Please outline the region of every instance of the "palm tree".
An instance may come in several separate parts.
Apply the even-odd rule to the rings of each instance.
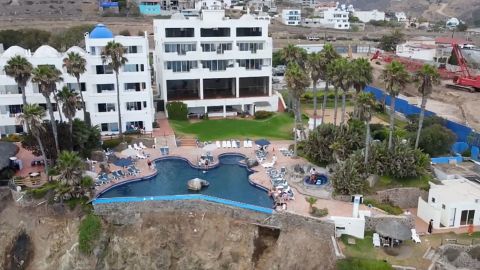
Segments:
[[[317,202],[317,198],[311,197],[306,197],[305,199],[306,201],[309,205],[310,213],[314,212],[313,211],[313,205]]]
[[[123,138],[123,131],[121,115],[120,91],[119,88],[119,73],[120,69],[128,60],[124,55],[126,52],[126,50],[121,43],[118,43],[114,41],[109,41],[101,53],[102,60],[104,64],[106,63],[115,73],[116,79],[117,101],[118,117],[119,125],[118,123],[119,129],[119,135],[122,140]]]
[[[317,125],[317,84],[321,77],[322,68],[323,68],[322,62],[323,60],[320,53],[312,53],[308,55],[308,65],[312,82],[313,88],[313,101],[314,109],[313,113],[314,121],[314,129]]]
[[[433,88],[433,85],[437,85],[440,84],[440,76],[436,67],[428,64],[424,64],[421,69],[416,72],[414,76],[414,80],[419,84],[418,90],[422,97],[421,106],[421,110],[419,118],[417,136],[416,134],[415,148],[418,148],[419,141],[422,128],[423,124],[425,109],[428,98],[432,92]]]
[[[50,121],[52,128],[54,136],[56,151],[58,155],[60,152],[58,140],[58,135],[56,121],[54,116],[52,104],[49,96],[53,93],[56,88],[56,82],[62,81],[61,73],[55,66],[51,65],[40,65],[33,69],[32,74],[33,76],[32,81],[38,84],[41,92],[45,98],[47,107],[50,117]],[[57,102],[57,108],[59,105]]]
[[[81,88],[80,79],[81,75],[86,72],[86,59],[82,57],[79,53],[73,52],[69,52],[66,58],[63,59],[63,67],[66,68],[68,74],[76,78],[77,82],[78,91],[80,95],[81,101],[81,107],[83,110],[84,117],[84,121],[90,126],[90,119],[89,115],[86,110],[85,105],[84,99]]]
[[[375,103],[375,99],[373,94],[365,92],[360,92],[357,97],[357,117],[361,120],[365,122],[366,129],[365,146],[365,153],[364,162],[366,166],[368,162],[369,151],[370,147],[370,123],[372,116],[372,108]]]
[[[75,117],[77,110],[81,108],[82,107],[82,103],[79,96],[77,92],[75,91],[70,90],[68,87],[64,86],[60,92],[58,94],[58,98],[61,102],[62,104],[62,108],[63,112],[69,121],[69,125],[70,137],[72,144],[72,148],[73,146],[73,118]]]
[[[325,112],[327,103],[327,99],[328,95],[327,96],[330,80],[330,79],[328,71],[328,67],[335,59],[340,58],[340,55],[335,51],[334,47],[330,44],[325,44],[325,45],[322,51],[320,52],[322,60],[321,77],[322,80],[325,81],[325,85],[323,101],[322,108],[322,122],[325,116]]]
[[[291,44],[289,44],[283,48],[280,52],[281,58],[285,60],[287,64],[293,62],[295,62],[300,66],[304,68],[306,63],[308,54],[307,53],[305,49],[295,46],[297,45]]]
[[[62,151],[59,156],[57,160],[57,167],[60,173],[60,180],[63,185],[61,194],[70,193],[72,197],[79,197],[75,195],[77,195],[81,192],[80,185],[80,181],[82,174],[84,164],[82,160],[76,152],[68,151]]]
[[[301,125],[300,104],[300,97],[304,94],[305,90],[310,84],[310,80],[308,76],[304,70],[295,62],[288,63],[287,69],[285,73],[285,78],[287,86],[294,101],[295,119],[294,149],[294,156],[298,155],[297,154],[297,130],[302,130],[298,127]]]
[[[27,104],[25,89],[26,86],[31,77],[31,75],[33,68],[32,64],[24,57],[17,55],[9,59],[4,67],[5,74],[10,77],[14,78],[15,82],[17,83],[18,87],[21,91],[22,95],[23,107]],[[29,128],[27,123],[26,126],[26,130],[28,133]]]
[[[353,70],[353,87],[356,92],[356,99],[362,90],[369,84],[373,81],[372,66],[370,65],[370,61],[364,58],[359,58],[352,60]],[[354,115],[357,115],[358,106],[356,103],[355,106]]]
[[[384,81],[386,85],[386,90],[389,94],[391,98],[390,103],[390,125],[389,136],[388,149],[391,150],[393,146],[393,138],[395,115],[395,102],[398,95],[401,89],[405,87],[410,81],[410,75],[406,70],[404,65],[397,61],[393,61],[389,64],[388,64],[382,72],[380,79]]]
[[[342,89],[342,104],[341,125],[343,125],[345,121],[346,107],[346,94],[352,86],[353,82],[353,72],[352,63],[345,58],[338,58],[333,61],[329,66],[330,79],[335,87],[335,102],[334,123],[336,126],[337,112],[338,88]]]
[[[41,139],[41,134],[44,132],[43,119],[45,116],[45,110],[37,104],[28,104],[28,103],[23,106],[23,113],[18,116],[19,121],[23,124],[27,125],[30,129],[31,134],[35,137],[40,148],[44,162],[45,166],[44,167],[45,172],[48,177],[48,166],[45,149],[43,143]]]

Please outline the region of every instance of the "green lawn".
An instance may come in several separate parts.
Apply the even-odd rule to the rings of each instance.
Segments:
[[[430,176],[428,175],[423,175],[423,176],[401,179],[396,179],[389,176],[380,176],[378,181],[374,187],[373,189],[376,190],[381,190],[400,187],[415,187],[423,189],[428,190],[429,186],[428,182],[432,180]]]
[[[378,260],[359,258],[348,258],[346,259],[338,260],[337,263],[337,269],[340,270],[390,270],[394,268],[391,265],[386,262]]]
[[[235,119],[203,120],[196,122],[170,120],[171,125],[177,134],[183,134],[194,135],[203,141],[229,139],[233,138],[238,139],[249,138],[253,139],[257,138],[278,139],[292,139],[293,118],[288,113],[279,113],[266,120],[243,119],[239,118]]]

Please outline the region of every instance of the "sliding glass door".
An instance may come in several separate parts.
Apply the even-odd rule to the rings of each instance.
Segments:
[[[463,210],[461,213],[461,217],[460,224],[461,226],[473,224],[473,222],[475,214],[475,210]]]

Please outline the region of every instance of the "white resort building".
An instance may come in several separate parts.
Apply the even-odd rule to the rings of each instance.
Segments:
[[[268,21],[256,20],[252,15],[247,14],[238,19],[230,19],[225,16],[224,10],[202,10],[201,16],[197,18],[186,18],[180,14],[176,14],[169,20],[154,20],[156,76],[160,94],[160,98],[164,103],[164,107],[170,101],[181,101],[187,105],[189,113],[199,116],[207,114],[211,117],[223,117],[235,115],[241,112],[248,112],[252,114],[257,110],[277,111],[278,105],[278,96],[272,93],[272,69],[271,65],[272,49],[272,41],[268,34]]]
[[[4,67],[9,59],[14,56],[20,55],[28,59],[34,67],[40,65],[53,65],[62,72],[63,82],[56,84],[59,90],[64,86],[78,90],[76,79],[68,74],[63,65],[63,60],[69,52],[78,52],[87,60],[86,71],[81,77],[81,90],[93,125],[98,125],[104,135],[118,132],[118,112],[117,95],[115,87],[116,82],[115,75],[112,70],[102,63],[101,54],[102,49],[108,42],[113,40],[124,45],[127,52],[124,56],[129,60],[122,68],[119,75],[120,105],[122,118],[123,131],[133,128],[142,128],[146,131],[152,131],[152,124],[155,112],[153,104],[150,70],[148,59],[148,41],[146,36],[114,36],[110,30],[100,23],[92,32],[85,34],[85,50],[79,47],[73,47],[62,53],[47,45],[40,46],[35,52],[16,46],[12,46],[0,54],[0,135],[23,132],[23,128],[16,118],[22,112],[22,95],[13,78],[7,76],[4,71]],[[27,85],[25,90],[28,103],[37,103],[44,107],[46,102],[44,96],[39,92],[38,85],[30,81]],[[50,96],[55,112],[55,117],[58,121],[60,118],[54,98]],[[76,118],[83,119],[83,114],[80,109],[77,113]]]
[[[297,9],[283,9],[281,15],[281,22],[286,25],[300,25],[301,21],[301,10]]]
[[[314,17],[308,18],[304,18],[302,21],[302,26],[311,27],[318,27],[338,29],[345,30],[350,28],[349,17],[349,11],[343,9],[336,4],[336,7],[328,6],[320,6],[315,9],[314,13]]]

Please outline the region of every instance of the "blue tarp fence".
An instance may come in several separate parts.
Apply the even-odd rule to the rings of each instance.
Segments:
[[[468,136],[475,132],[471,128],[461,124],[445,119],[445,126],[456,134],[457,138],[457,142],[468,142]],[[395,111],[403,114],[406,116],[417,114],[419,114],[421,110],[420,107],[410,104],[405,99],[396,98],[395,103]],[[390,106],[391,102],[391,99],[389,95],[385,96],[385,92],[378,88],[371,86],[367,86],[365,89],[366,92],[372,93],[375,97],[377,101],[382,102],[385,98],[385,104]],[[425,116],[432,116],[436,113],[427,110],[425,112]],[[479,137],[480,134],[476,133]]]

